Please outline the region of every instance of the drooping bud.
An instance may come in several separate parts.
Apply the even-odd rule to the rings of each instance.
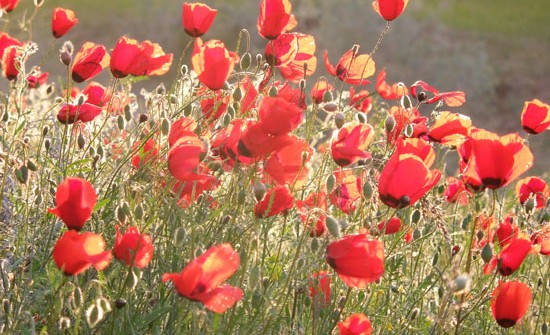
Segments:
[[[256,199],[258,202],[262,200],[264,197],[266,193],[266,188],[264,184],[258,181],[257,180],[253,186],[254,195]]]
[[[338,129],[342,128],[342,127],[345,123],[345,117],[343,113],[339,112],[337,112],[334,116],[334,118],[335,124]]]

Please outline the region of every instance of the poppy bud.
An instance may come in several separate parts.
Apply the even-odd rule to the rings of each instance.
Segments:
[[[15,172],[17,180],[21,183],[25,185],[28,180],[28,170],[27,166],[23,165],[18,170],[17,168]]]
[[[79,148],[80,149],[84,149],[85,145],[85,139],[81,132],[77,138],[77,144]]]
[[[72,60],[72,55],[66,50],[62,50],[60,53],[60,59],[62,63],[66,66],[68,66],[71,64]]]
[[[482,260],[486,263],[490,262],[493,256],[493,251],[489,243],[486,243],[481,252],[481,256]]]
[[[336,102],[330,101],[325,103],[324,103],[322,107],[325,111],[330,112],[334,112],[338,110],[338,105]]]
[[[239,63],[241,69],[247,71],[250,66],[252,61],[252,57],[250,53],[249,52],[245,52],[241,57],[240,61],[240,65]]]
[[[412,124],[408,124],[405,128],[404,131],[404,135],[409,138],[414,134],[414,126]]]
[[[125,299],[121,298],[120,298],[116,300],[115,305],[117,309],[120,309],[126,306],[127,305],[127,301]]]
[[[453,288],[456,294],[460,294],[465,293],[469,291],[470,284],[470,280],[468,276],[469,275],[463,274],[457,276],[454,280],[454,286]]]
[[[413,235],[413,239],[416,240],[420,239],[422,236],[422,235],[421,231],[417,228],[415,230],[414,228]]]
[[[326,219],[326,225],[327,229],[331,235],[337,238],[339,238],[341,235],[341,230],[340,224],[336,220],[329,216],[327,216]]]
[[[278,93],[278,89],[274,86],[273,86],[269,89],[268,94],[271,97],[276,97]]]
[[[444,288],[441,286],[440,286],[437,291],[437,292],[439,299],[442,299],[445,292]]]
[[[361,112],[357,112],[355,115],[355,119],[356,118],[358,122],[363,123],[363,124],[367,122],[367,117],[365,113]]]
[[[372,185],[368,182],[365,182],[363,186],[362,193],[366,200],[370,199],[372,197],[373,193],[373,189]]]
[[[420,221],[422,217],[422,213],[417,209],[416,209],[412,212],[411,216],[411,220],[410,218],[412,224],[416,224]]]
[[[403,108],[408,109],[412,107],[412,103],[408,95],[403,95],[401,99],[401,104]]]
[[[255,197],[258,202],[262,200],[264,197],[266,193],[266,188],[264,184],[260,182],[256,182],[253,186],[253,189]]]
[[[123,116],[121,115],[120,114],[117,118],[117,126],[119,130],[123,130],[125,126],[125,121]]]
[[[139,204],[135,207],[134,212],[134,218],[138,220],[142,219],[144,211],[143,212],[143,207]]]
[[[419,308],[414,308],[412,311],[410,318],[410,320],[412,320],[416,319],[416,316],[417,318],[419,312]]]
[[[246,199],[246,194],[244,190],[242,189],[241,189],[238,194],[237,200],[239,205],[241,205],[245,203]]]
[[[44,146],[47,152],[48,151],[49,151],[51,147],[51,141],[48,137],[47,140],[46,138],[44,142]]]
[[[42,130],[42,136],[46,136],[48,134],[49,130],[49,126],[45,125]]]
[[[126,221],[126,214],[124,210],[121,206],[118,206],[116,210],[117,220],[122,224],[124,224]]]
[[[29,159],[27,162],[27,166],[29,170],[33,171],[37,171],[37,167],[35,163]]]
[[[331,193],[334,187],[336,181],[336,177],[332,174],[327,178],[326,185],[327,193]]]
[[[320,243],[318,238],[314,237],[313,237],[310,244],[311,249],[313,253],[316,253],[320,248]]]
[[[386,132],[388,133],[392,132],[395,127],[396,123],[396,122],[395,118],[391,115],[390,116],[389,114],[385,120],[385,124],[384,122]]]
[[[250,288],[256,288],[259,283],[260,279],[260,270],[258,266],[255,266],[250,270],[250,274],[248,278],[248,283]]]
[[[536,206],[536,200],[534,197],[530,197],[524,204],[524,207],[526,211],[526,213],[532,213],[533,210]]]
[[[337,112],[334,116],[334,118],[335,124],[338,129],[342,128],[345,123],[345,117],[343,113],[339,112]]]
[[[546,335],[548,332],[548,324],[549,323],[545,322],[541,325],[541,333],[542,335]]]

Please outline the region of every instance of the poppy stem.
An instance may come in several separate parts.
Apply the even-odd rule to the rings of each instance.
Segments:
[[[342,313],[349,298],[352,288],[353,287],[348,287],[348,289],[345,297],[341,307],[339,309],[338,314],[333,324],[328,333],[331,334],[332,334],[333,331],[337,324],[340,319]]]

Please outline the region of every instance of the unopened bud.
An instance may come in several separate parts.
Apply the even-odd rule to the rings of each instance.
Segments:
[[[123,130],[125,127],[125,120],[123,116],[121,115],[120,114],[117,118],[117,126],[119,130]]]
[[[489,243],[486,243],[481,252],[481,257],[484,262],[487,263],[492,259],[493,255],[493,251]]]
[[[266,188],[264,184],[258,181],[253,185],[254,196],[258,202],[262,200],[264,197],[266,192]]]
[[[139,123],[147,122],[146,121],[148,120],[148,116],[145,114],[143,113],[139,115],[139,121],[138,119]]]
[[[345,117],[343,113],[339,112],[337,112],[334,116],[334,118],[335,124],[338,129],[342,128],[345,122]]]
[[[426,100],[427,96],[425,92],[423,91],[422,91],[417,94],[417,98],[419,102],[424,102],[422,101]]]
[[[416,224],[421,220],[422,216],[422,214],[420,210],[416,209],[412,212],[410,219],[412,224]]]
[[[341,228],[339,222],[329,216],[327,216],[326,219],[326,225],[327,229],[332,236],[338,238],[341,236],[341,232],[340,230]]]
[[[245,52],[241,57],[239,65],[241,69],[247,71],[250,66],[252,61],[252,57],[250,53],[249,52]]]
[[[330,112],[334,112],[338,110],[338,105],[336,102],[330,101],[325,103],[324,103],[322,107],[325,111]]]
[[[305,79],[300,79],[299,84],[300,89],[303,91],[304,91],[306,87],[306,83]],[[305,65],[307,63],[304,63],[304,67]]]
[[[395,127],[396,123],[395,119],[392,115],[388,115],[385,120],[385,124],[384,122],[386,132],[392,132]]]
[[[420,239],[422,235],[420,230],[417,227],[415,230],[414,228],[413,235],[413,239],[416,240]]]
[[[278,90],[275,86],[271,86],[268,92],[268,94],[270,97],[274,97],[277,96],[278,92]]]
[[[48,134],[49,130],[49,126],[45,125],[42,130],[42,136],[46,136]]]
[[[363,195],[364,196],[366,200],[368,200],[372,197],[373,193],[373,188],[371,184],[368,181],[364,183],[362,191]]]
[[[419,312],[419,308],[414,308],[412,311],[410,318],[410,320],[412,320],[416,319],[417,315],[418,317]]]
[[[163,118],[161,122],[161,131],[163,135],[167,136],[169,132],[170,128],[170,126],[169,121],[165,118]]]
[[[124,224],[126,221],[126,214],[124,210],[121,206],[118,206],[116,210],[117,220],[122,224]]]
[[[65,66],[69,66],[70,65],[72,61],[72,57],[70,53],[68,51],[64,50],[60,52],[60,60]]]
[[[547,322],[544,322],[541,326],[541,334],[544,335],[548,334],[548,329],[549,327]]]
[[[359,123],[365,124],[367,121],[367,117],[365,113],[361,112],[357,112],[355,115],[355,117]]]
[[[464,274],[462,274],[457,276],[454,280],[454,285],[453,290],[454,288],[455,293],[459,294],[469,292],[470,282],[468,275]]]
[[[315,238],[312,238],[310,245],[312,252],[315,253],[319,250],[320,246],[320,243],[318,238],[314,237]]]
[[[332,174],[327,178],[326,185],[327,193],[331,193],[335,185],[336,179],[336,177]]]
[[[407,95],[403,95],[401,99],[401,103],[402,107],[406,109],[410,109],[412,106],[412,104],[409,96]]]
[[[140,203],[134,208],[134,218],[138,220],[142,219],[144,213],[143,208]]]
[[[80,149],[84,149],[85,145],[85,139],[82,133],[80,133],[77,138],[77,144],[79,148]]]
[[[51,147],[51,141],[48,137],[48,139],[45,139],[44,144],[44,148],[45,146],[46,151],[49,151]]]
[[[262,54],[257,54],[256,57],[257,67],[259,68],[261,65],[263,61],[263,57]]]
[[[536,206],[536,199],[533,197],[531,197],[524,203],[524,207],[527,213],[532,213],[533,210]]]
[[[126,306],[127,305],[127,301],[125,299],[121,298],[120,298],[115,301],[115,307],[118,309],[120,309]]]
[[[414,132],[414,126],[412,124],[408,124],[405,128],[404,131],[404,135],[409,138],[413,136]]]
[[[333,96],[331,91],[327,90],[323,93],[322,101],[326,103],[327,102],[329,102],[333,100]]]

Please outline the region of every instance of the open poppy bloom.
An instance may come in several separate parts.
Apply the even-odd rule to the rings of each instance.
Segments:
[[[260,35],[265,38],[271,40],[276,39],[281,34],[291,30],[297,25],[294,15],[290,14],[292,6],[289,0],[262,0],[260,7],[260,14],[257,23],[257,27]]]
[[[134,266],[138,268],[144,268],[149,264],[152,259],[154,249],[151,237],[145,233],[140,233],[138,227],[128,227],[123,235],[120,233],[118,224],[116,225],[116,237],[113,251],[116,258],[124,262],[129,266]]]
[[[371,125],[354,121],[345,124],[339,129],[332,140],[331,149],[332,159],[340,166],[348,166],[356,162],[361,159],[370,157],[370,154],[366,150],[372,141],[374,136],[374,131]]]
[[[336,184],[329,196],[330,201],[342,211],[347,214],[353,212],[356,208],[356,203],[361,197],[362,187],[360,178],[352,174],[350,170],[342,172],[337,171],[333,174],[336,178]]]
[[[16,39],[12,37],[8,34],[3,32],[0,32],[0,59],[2,58],[5,50],[10,46],[21,46],[24,44],[23,43]]]
[[[48,209],[48,212],[56,215],[64,222],[69,229],[73,229],[79,231],[90,217],[97,201],[97,195],[92,185],[87,181],[81,178],[73,177],[66,179],[58,185],[56,192],[56,207],[54,208]]]
[[[418,109],[414,108],[405,109],[399,106],[392,106],[389,111],[388,115],[393,117],[395,124],[392,129],[386,129],[386,137],[389,144],[395,144],[398,138],[403,135],[403,133],[407,126],[411,125],[413,132],[410,137],[416,138],[423,136],[427,133],[427,118],[420,115]]]
[[[132,151],[139,147],[140,147],[139,151],[131,158],[131,164],[134,168],[138,169],[142,166],[150,162],[153,162],[157,157],[159,151],[159,147],[153,138],[149,138],[142,146],[142,142],[137,142],[132,146]]]
[[[253,160],[249,157],[239,154],[239,140],[242,133],[247,129],[248,125],[252,121],[240,119],[234,119],[228,126],[221,129],[215,136],[211,144],[211,151],[213,156],[216,156],[223,160],[229,167],[233,167],[236,161],[246,164],[250,164]]]
[[[182,9],[182,22],[185,32],[192,37],[199,37],[203,35],[208,31],[212,24],[217,14],[217,10],[211,8],[207,5],[202,3],[190,3],[184,2]]]
[[[103,45],[90,42],[85,42],[76,55],[71,68],[71,74],[73,81],[80,83],[94,77],[100,73],[104,68],[108,66],[110,59],[110,57],[106,49]]]
[[[512,216],[508,216],[500,223],[495,232],[498,241],[498,245],[503,248],[518,237],[519,233],[519,229],[514,222],[514,218]]]
[[[22,65],[26,60],[22,47],[17,45],[10,45],[4,49],[0,64],[3,71],[2,72],[4,77],[11,81],[16,79],[20,71],[19,69],[23,66]]]
[[[538,177],[527,177],[518,181],[516,185],[515,191],[519,201],[523,206],[529,198],[533,197],[535,200],[535,208],[540,209],[546,207],[547,202],[550,195],[550,189],[544,180]]]
[[[173,177],[180,180],[184,180],[195,172],[201,161],[201,156],[206,154],[206,148],[204,143],[195,133],[189,133],[188,135],[180,137],[173,145],[168,153],[168,168]]]
[[[373,330],[371,323],[367,316],[361,313],[357,313],[349,316],[343,321],[337,324],[341,335],[371,335]]]
[[[64,103],[60,109],[57,115],[58,121],[64,124],[72,124],[78,121],[83,122],[89,122],[95,119],[99,115],[101,114],[102,108],[99,106],[86,102],[80,105],[73,103],[68,104]]]
[[[223,88],[227,79],[232,72],[235,64],[238,60],[238,55],[235,53],[227,50],[223,42],[218,40],[210,40],[205,43],[198,37],[195,42],[191,60],[193,69],[197,74],[199,81],[204,85],[214,91]]]
[[[223,313],[243,297],[243,293],[241,289],[223,283],[235,273],[240,264],[240,258],[238,252],[234,250],[230,244],[223,244],[210,248],[203,254],[193,260],[179,273],[165,273],[162,277],[162,282],[172,281],[178,294],[193,301],[201,301],[207,309],[216,313]]]
[[[371,239],[364,234],[357,234],[353,235],[348,235],[336,241],[330,243],[326,249],[326,261],[335,271],[348,287],[364,288],[370,283],[380,279],[384,273],[384,246],[382,242],[375,239]]]
[[[366,79],[375,73],[375,63],[371,56],[367,54],[358,55],[359,45],[355,45],[342,56],[335,67],[330,62],[328,58],[328,53],[325,49],[324,55],[324,59],[327,70],[330,74],[351,85],[366,85],[370,83],[370,81]]]
[[[83,89],[81,93],[87,97],[86,102],[100,107],[106,107],[111,98],[111,94],[109,90],[99,83],[92,81]]]
[[[472,194],[466,187],[462,179],[458,179],[454,177],[450,176],[446,180],[447,187],[445,188],[444,195],[445,200],[449,203],[454,203],[458,202],[461,205],[467,205],[469,198]]]
[[[277,135],[286,134],[297,128],[303,119],[304,116],[303,109],[296,104],[278,96],[276,97],[267,97],[263,98],[259,107],[259,123],[265,132],[271,135]]]
[[[376,85],[376,90],[381,97],[386,100],[395,100],[399,99],[405,95],[408,94],[408,90],[406,86],[402,83],[394,83],[390,86],[386,81],[386,72],[384,68],[377,76]]]
[[[501,327],[509,328],[515,325],[526,313],[532,300],[532,296],[531,289],[526,284],[516,280],[511,282],[500,282],[493,292],[491,302],[491,310],[494,318]]]
[[[268,190],[265,195],[263,199],[256,204],[254,208],[254,212],[255,216],[259,218],[268,217],[274,216],[281,213],[285,214],[284,213],[292,208],[294,204],[294,198],[287,187],[282,185],[278,185],[273,188]]]
[[[386,221],[382,221],[378,224],[378,228],[381,232],[382,234],[389,235],[394,234],[400,231],[402,224],[402,220],[398,217],[393,216],[395,217],[393,217]]]
[[[311,157],[313,151],[307,142],[307,141],[294,136],[289,136],[292,142],[285,146],[274,151],[266,162],[265,165],[265,172],[279,184],[284,185],[290,185],[295,189],[299,189],[307,182],[308,176],[308,171],[306,164]]]
[[[472,126],[472,122],[470,117],[458,113],[454,113],[447,111],[443,111],[437,115],[434,123],[428,131],[428,138],[432,141],[443,144],[447,144],[455,147],[462,143],[470,134],[470,130]]]
[[[363,89],[356,91],[354,87],[352,86],[349,91],[350,96],[349,97],[348,105],[366,114],[372,110],[372,96],[368,91]]]
[[[67,9],[58,7],[53,10],[52,21],[52,33],[55,38],[60,38],[66,34],[71,28],[79,22],[75,15],[74,11]]]
[[[58,268],[63,271],[65,275],[76,275],[93,266],[98,270],[103,270],[108,266],[112,258],[111,251],[105,251],[105,241],[101,236],[90,232],[80,234],[72,229],[64,233],[58,240],[53,249],[53,258]]]
[[[288,128],[289,124],[292,124],[292,120],[279,119],[277,123],[266,126],[267,123],[260,122],[248,125],[248,127],[241,133],[237,147],[239,156],[254,158],[263,157],[293,142],[292,137],[286,133],[282,133],[277,135],[272,135],[267,131],[278,131]],[[270,128],[267,130],[264,128],[266,127]]]
[[[384,19],[387,21],[391,21],[395,19],[401,15],[408,3],[408,0],[377,0],[372,3],[374,11],[380,15]]]
[[[550,223],[548,223],[538,230],[531,236],[531,240],[534,247],[540,254],[548,256],[550,255]]]
[[[527,133],[534,134],[538,134],[550,128],[550,105],[544,103],[538,99],[533,100],[524,103],[524,107],[522,111],[521,118],[521,123],[523,128]]]
[[[518,237],[511,239],[509,243],[505,244],[499,254],[494,256],[489,263],[485,265],[483,270],[486,275],[492,272],[494,268],[498,267],[498,272],[503,276],[509,276],[519,269],[527,255],[532,251],[532,244],[528,236],[524,238],[523,234],[518,233]]]
[[[436,158],[436,154],[434,149],[432,145],[424,139],[420,138],[406,138],[400,137],[397,142],[396,153],[401,154],[412,154],[422,159],[427,168],[431,168],[434,163]]]
[[[441,176],[440,170],[430,170],[425,164],[420,157],[412,154],[394,154],[388,161],[381,173],[378,188],[380,199],[383,203],[393,208],[403,208],[415,203],[437,184]]]
[[[19,0],[0,0],[0,10],[3,10],[8,13],[12,11],[18,6],[19,2]]]
[[[175,195],[179,198],[178,203],[182,208],[186,208],[193,204],[202,193],[215,189],[221,182],[214,176],[213,176],[205,165],[201,163],[197,168],[197,171],[190,174],[186,175],[184,179],[178,181],[174,184],[172,189]]]
[[[463,177],[467,179],[469,183],[480,185],[491,189],[495,189],[506,186],[527,170],[533,165],[533,155],[529,148],[518,134],[510,134],[502,136],[480,129],[472,133],[465,144],[470,148],[464,152],[458,150],[462,158],[467,160],[467,164],[462,171]],[[463,157],[465,152],[468,157]]]
[[[308,278],[308,283],[309,295],[313,300],[316,305],[326,306],[330,305],[330,283],[331,281],[329,273],[326,271],[321,271],[311,274]]]
[[[298,33],[286,33],[281,35],[267,45],[265,51],[266,61],[273,66],[277,67],[280,71],[282,76],[287,80],[297,82],[305,77],[315,73],[317,62],[315,55],[316,46],[314,36]]]
[[[158,76],[163,75],[168,72],[172,63],[173,55],[165,53],[160,45],[147,40],[138,44],[137,40],[122,36],[117,42],[112,52],[110,63],[110,68],[111,72],[115,78],[123,78],[129,75],[136,76]]]
[[[461,91],[440,92],[434,87],[430,85],[423,81],[419,80],[414,83],[411,87],[411,93],[414,97],[418,99],[420,94],[419,88],[424,91],[430,92],[434,96],[428,97],[419,102],[430,104],[435,103],[441,100],[449,107],[458,107],[462,105],[465,101],[465,92]]]
[[[191,136],[194,132],[197,127],[197,124],[195,120],[187,117],[182,117],[174,122],[171,126],[168,136],[168,141],[170,148],[174,145],[177,140],[184,136]]]
[[[310,232],[310,237],[321,236],[325,232],[326,228],[327,193],[320,191],[322,192],[311,192],[303,201],[299,200],[296,200],[296,207],[299,215],[303,223],[311,227]]]
[[[41,67],[36,67],[27,77],[27,83],[29,88],[38,88],[43,85],[46,84],[49,76],[48,72],[42,72],[40,68]]]

